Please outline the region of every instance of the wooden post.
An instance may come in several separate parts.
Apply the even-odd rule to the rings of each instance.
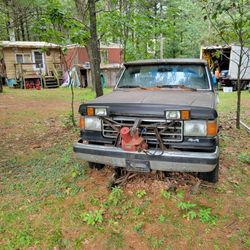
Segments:
[[[41,88],[43,88],[42,83],[42,77],[41,64],[39,64],[39,72],[40,84]]]

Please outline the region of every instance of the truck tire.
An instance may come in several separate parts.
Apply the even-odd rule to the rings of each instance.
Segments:
[[[91,162],[88,162],[89,168],[94,169],[100,170],[104,168],[106,166],[103,164]]]
[[[241,89],[243,90],[247,90],[248,84],[248,82],[247,81],[243,81],[242,84]]]
[[[231,83],[233,88],[233,91],[236,91],[237,89],[237,82],[236,81],[232,81]]]
[[[198,178],[205,181],[213,183],[216,183],[218,181],[219,173],[219,164],[218,162],[214,170],[210,172],[202,172],[198,173]]]

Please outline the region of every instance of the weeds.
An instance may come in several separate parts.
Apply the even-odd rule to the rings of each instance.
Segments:
[[[144,214],[144,211],[148,205],[149,205],[151,201],[150,199],[146,199],[142,204],[138,206],[133,208],[132,211],[135,216],[140,216],[138,215]]]
[[[116,206],[122,202],[123,196],[123,192],[121,188],[119,187],[114,187],[109,195],[108,199],[108,203],[112,205]]]
[[[238,158],[239,158],[239,160],[243,163],[245,163],[250,164],[250,155],[245,153],[241,153]]]
[[[73,127],[73,123],[72,122],[74,118],[72,113],[70,112],[68,113],[61,118],[63,124],[65,128],[69,128]]]
[[[178,191],[176,195],[179,199],[183,199],[184,197],[184,191],[180,191],[179,192]]]
[[[72,178],[76,179],[80,179],[79,178],[84,176],[85,174],[85,173],[84,169],[80,163],[77,163],[72,166],[71,174]]]
[[[74,249],[83,249],[83,245],[82,247],[84,239],[84,235],[80,235],[77,239],[74,240]]]
[[[60,249],[60,248],[64,248],[63,239],[63,235],[61,229],[57,228],[59,229],[57,229],[51,233],[50,234],[49,239],[48,237],[48,242],[51,247],[52,248],[56,248],[56,247]]]
[[[32,244],[36,244],[39,242],[33,238],[33,236],[29,230],[23,229],[25,230],[14,232],[14,236],[11,241],[9,238],[8,243],[8,245],[10,249],[16,249],[22,247],[22,248],[26,248],[32,245]]]
[[[212,215],[211,212],[211,208],[201,208],[199,211],[199,212],[198,216],[201,222],[204,223],[208,223],[214,225],[216,225],[217,220],[217,216],[216,215]]]
[[[163,245],[165,238],[162,238],[158,239],[158,238],[154,236],[150,236],[148,239],[150,243],[150,246],[155,249],[158,248],[159,248]]]
[[[147,194],[145,190],[137,190],[136,192],[136,196],[141,199],[142,198],[145,196],[147,195],[145,194]]]
[[[132,209],[133,213],[135,216],[139,216],[139,215],[143,214],[143,208],[141,207],[136,207]]]
[[[179,203],[178,201],[177,207],[181,209],[182,210],[188,211],[189,210],[192,208],[196,207],[196,204],[192,203],[189,201],[188,202],[184,201],[180,201]]]
[[[96,198],[92,195],[91,196],[90,195],[88,199],[90,203],[94,206],[99,206],[101,204],[100,200]]]
[[[164,198],[169,199],[171,198],[171,193],[165,190],[161,189],[161,194]]]
[[[250,239],[248,239],[247,241],[246,239],[245,246],[248,248],[250,248]]]
[[[183,218],[186,218],[188,220],[192,220],[196,218],[197,216],[196,212],[192,209],[195,208],[197,205],[193,203],[192,204],[189,200],[188,202],[184,201],[179,201],[177,205],[177,207],[181,209],[181,210],[185,212],[183,215]]]
[[[186,218],[188,220],[192,220],[196,218],[197,217],[197,213],[195,211],[191,210],[187,212],[187,213],[183,215],[183,218]]]
[[[201,222],[204,223],[208,223],[212,225],[216,225],[217,220],[217,216],[211,214],[211,208],[205,208],[207,207],[200,208],[197,212],[197,204],[193,203],[192,204],[189,200],[188,202],[184,201],[180,201],[177,205],[181,210],[185,212],[183,215],[183,218],[185,218],[188,220],[192,220],[198,217]]]
[[[166,217],[165,216],[161,214],[158,219],[160,223],[162,223],[166,222]]]
[[[99,223],[102,223],[103,221],[103,210],[96,210],[92,211],[86,212],[80,215],[80,216],[83,220],[84,221],[89,225],[95,225]]]
[[[133,206],[131,201],[130,201],[126,203],[122,206],[122,209],[125,215],[126,213],[127,215],[129,208],[130,210]]]
[[[141,234],[143,233],[142,227],[143,229],[144,223],[142,222],[140,222],[136,224],[133,228],[134,231]]]
[[[110,236],[107,241],[107,248],[105,249],[119,249],[123,248],[124,242],[123,244],[124,240],[122,232],[118,232],[112,231],[110,234]]]

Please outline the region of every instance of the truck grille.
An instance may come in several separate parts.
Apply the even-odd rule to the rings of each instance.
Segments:
[[[158,144],[155,128],[157,128],[161,138],[162,142],[165,144],[173,142],[181,142],[183,139],[183,121],[167,121],[163,119],[155,119],[147,118],[145,119],[141,119],[138,129],[139,129],[139,134],[144,138],[147,143],[152,144]],[[122,127],[132,127],[134,123],[137,118],[133,117],[113,117],[113,119],[109,118],[108,120],[104,119],[102,121],[102,133],[104,137],[109,138],[117,138],[118,132]]]

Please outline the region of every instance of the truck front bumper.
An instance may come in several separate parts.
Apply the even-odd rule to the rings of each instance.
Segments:
[[[189,172],[211,172],[215,168],[218,163],[219,155],[219,149],[217,145],[215,152],[196,152],[178,151],[174,151],[148,150],[147,154],[143,152],[133,152],[125,151],[121,148],[110,146],[104,146],[89,144],[80,143],[76,143],[73,147],[74,151],[78,158],[91,162],[100,163],[116,167],[123,167],[128,168],[128,165],[139,164],[140,167],[145,166],[150,170],[168,171]]]

